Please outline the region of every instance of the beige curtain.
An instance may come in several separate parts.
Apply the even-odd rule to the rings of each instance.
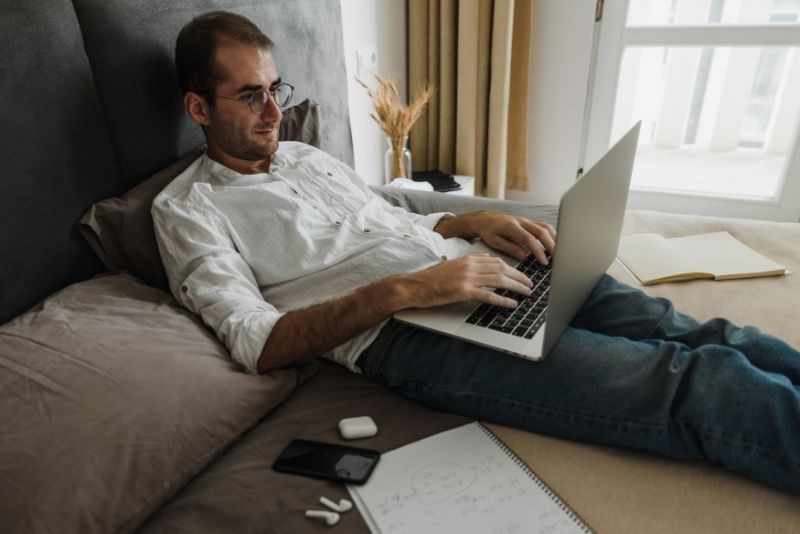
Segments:
[[[476,193],[503,199],[506,188],[528,190],[526,150],[527,142],[527,112],[531,7],[531,0],[408,0],[408,70],[410,94],[414,95],[426,80],[434,89],[427,112],[412,129],[410,143],[414,170],[439,169],[451,173],[475,176]]]

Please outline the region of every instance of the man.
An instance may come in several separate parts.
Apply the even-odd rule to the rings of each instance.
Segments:
[[[531,282],[498,259],[484,255],[464,255],[469,239],[480,237],[491,246],[521,258],[530,251],[542,263],[554,249],[555,230],[543,223],[495,213],[416,215],[390,205],[372,193],[351,169],[317,149],[298,143],[277,143],[280,108],[292,91],[280,79],[267,37],[247,19],[223,11],[199,16],[182,29],[176,44],[176,66],[187,112],[204,129],[209,149],[154,200],[153,217],[162,256],[174,296],[211,326],[245,370],[261,372],[306,361],[323,354],[394,389],[400,394],[435,407],[570,439],[640,448],[682,458],[703,458],[785,490],[800,494],[800,354],[786,344],[751,327],[739,328],[720,318],[703,324],[674,311],[669,301],[653,298],[604,276],[546,360],[537,363],[390,321],[397,310],[471,300],[513,307],[516,303],[485,288],[502,288],[528,295]]]

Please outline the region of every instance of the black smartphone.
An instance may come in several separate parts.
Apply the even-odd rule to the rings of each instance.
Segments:
[[[373,450],[307,440],[295,439],[286,447],[273,464],[273,470],[354,484],[364,484],[368,479],[380,457],[380,452]]]

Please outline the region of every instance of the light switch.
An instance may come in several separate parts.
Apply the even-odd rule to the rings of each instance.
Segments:
[[[377,71],[377,66],[378,60],[376,48],[372,45],[367,47],[362,47],[357,49],[357,74],[360,76],[368,73]]]

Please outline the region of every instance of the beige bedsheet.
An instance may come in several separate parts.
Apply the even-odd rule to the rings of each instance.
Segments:
[[[706,464],[667,459],[651,454],[570,442],[494,425],[489,426],[598,531],[619,533],[700,532],[800,532],[800,498],[780,492]],[[629,210],[622,233],[655,232],[671,237],[724,230],[757,251],[789,268],[794,273],[788,276],[729,281],[699,281],[658,285],[644,288],[648,293],[672,299],[678,309],[701,319],[724,316],[739,324],[753,324],[800,349],[800,224],[688,216]],[[609,272],[623,282],[642,287],[616,261]]]

